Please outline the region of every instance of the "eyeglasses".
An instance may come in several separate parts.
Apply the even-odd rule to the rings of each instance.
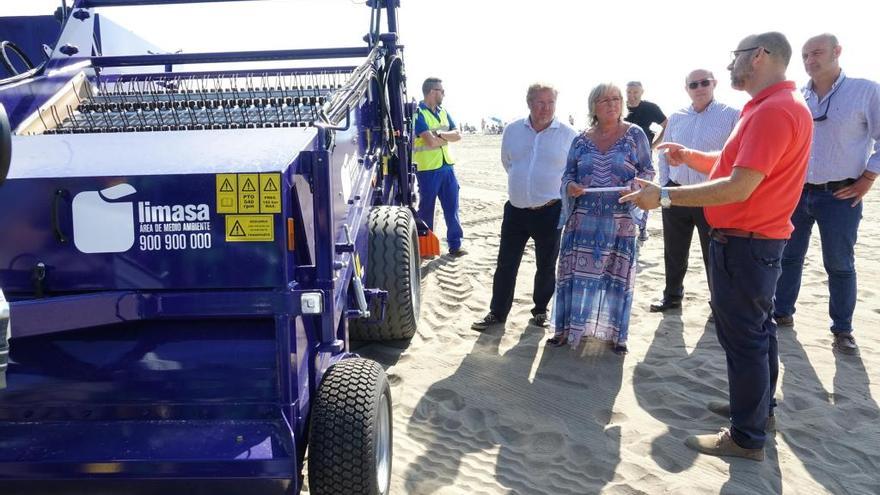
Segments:
[[[772,54],[768,49],[759,46],[752,47],[743,49],[739,49],[731,51],[731,60],[732,62],[736,60],[740,54],[750,52],[756,50],[761,49],[768,54]]]
[[[442,88],[432,88],[432,91],[438,91],[442,94],[445,94],[445,90]]]
[[[699,86],[706,87],[710,86],[714,80],[710,78],[705,79],[688,83],[687,87],[692,90],[697,89]]]
[[[837,91],[845,80],[845,75],[844,77],[834,90],[828,97],[826,103],[826,107],[824,112],[821,116],[817,117],[813,117],[813,122],[821,122],[827,120],[828,116],[827,115],[830,107],[830,103],[832,98]]]
[[[607,98],[604,98],[597,101],[597,104],[601,104],[618,103],[622,102],[622,97],[611,97]]]

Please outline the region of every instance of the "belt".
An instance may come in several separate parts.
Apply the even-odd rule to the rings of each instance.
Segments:
[[[726,243],[728,237],[752,238],[762,240],[785,240],[783,239],[772,238],[756,232],[752,232],[738,229],[726,228],[714,228],[710,230],[710,237],[720,243]]]
[[[844,180],[827,182],[822,184],[818,184],[804,183],[804,190],[829,191],[833,192],[835,191],[848,186],[856,182],[856,179],[849,178]]]
[[[548,202],[538,206],[531,207],[527,207],[526,209],[533,210],[539,210],[553,205],[560,201],[559,199],[553,199],[549,201]]]

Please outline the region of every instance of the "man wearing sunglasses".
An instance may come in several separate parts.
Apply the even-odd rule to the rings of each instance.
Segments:
[[[812,150],[806,181],[797,207],[791,219],[795,229],[786,247],[782,262],[782,274],[776,290],[776,320],[779,325],[791,326],[801,282],[802,270],[814,223],[818,224],[830,298],[829,308],[833,338],[832,349],[843,354],[857,355],[858,348],[852,334],[852,321],[857,295],[854,249],[862,213],[862,199],[872,186],[880,170],[880,85],[868,80],[849,77],[840,69],[839,60],[842,49],[834,35],[824,34],[808,39],[802,50],[803,63],[810,80],[803,91],[815,123]]]
[[[717,82],[710,71],[698,68],[687,75],[684,87],[692,103],[689,107],[681,109],[670,116],[664,134],[664,140],[705,152],[714,152],[721,149],[738,121],[740,111],[714,100],[714,92]],[[662,209],[664,253],[666,283],[662,298],[649,306],[650,312],[661,312],[680,307],[684,292],[683,283],[688,266],[689,251],[695,227],[700,241],[704,267],[708,268],[709,227],[706,221],[702,207],[672,206]],[[665,153],[661,153],[658,158],[661,185],[665,187],[675,187],[703,183],[707,178],[706,174],[685,165],[670,167]]]
[[[807,105],[793,82],[786,80],[785,73],[791,57],[791,46],[781,33],[769,32],[745,37],[733,53],[729,69],[733,88],[747,92],[752,98],[743,108],[741,118],[720,153],[706,153],[674,143],[663,143],[657,148],[667,152],[670,165],[684,164],[709,174],[706,183],[672,188],[661,188],[650,182],[638,180],[643,189],[621,197],[620,202],[630,201],[644,209],[673,206],[704,206],[705,217],[711,227],[709,260],[711,301],[718,338],[726,354],[728,374],[730,427],[717,434],[689,436],[687,446],[705,454],[763,460],[767,431],[775,429],[774,396],[779,366],[775,323],[772,317],[774,292],[781,272],[781,259],[785,244],[793,229],[790,219],[799,199],[809,160],[813,122]]]
[[[450,256],[459,257],[468,253],[462,247],[463,231],[459,217],[459,185],[453,169],[454,161],[448,149],[448,143],[461,140],[461,135],[454,122],[442,104],[445,94],[441,79],[430,77],[423,82],[422,89],[424,99],[419,104],[414,127],[415,134],[413,160],[417,166],[416,176],[419,187],[419,200],[418,215],[427,225],[433,231],[435,204],[439,197],[447,228],[447,241]]]

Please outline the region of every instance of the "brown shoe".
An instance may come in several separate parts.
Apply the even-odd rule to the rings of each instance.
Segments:
[[[851,355],[859,355],[859,349],[851,333],[838,333],[834,335],[834,340],[832,345],[832,349],[842,354]]]
[[[707,405],[707,409],[712,412],[727,419],[730,419],[730,407],[729,402],[719,401],[710,401]],[[769,416],[765,427],[765,431],[775,433],[777,428],[775,415],[773,416]]]
[[[749,449],[743,448],[736,444],[731,436],[729,428],[722,428],[720,432],[716,434],[696,435],[689,436],[685,442],[687,446],[702,453],[717,456],[727,456],[740,457],[757,461],[763,461],[764,457],[764,452],[763,448],[757,449]]]
[[[774,315],[774,319],[778,327],[793,327],[794,323],[793,316],[789,315]]]

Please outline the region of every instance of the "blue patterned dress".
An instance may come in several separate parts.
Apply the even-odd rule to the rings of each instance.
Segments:
[[[634,284],[637,254],[638,216],[630,203],[620,204],[618,192],[601,193],[587,193],[575,199],[568,197],[574,204],[564,223],[558,269],[554,324],[557,335],[568,331],[570,345],[576,346],[584,335],[590,336],[619,345],[626,345]],[[585,134],[579,135],[571,144],[561,190],[566,194],[568,184],[573,181],[587,187],[629,186],[635,176],[648,180],[654,176],[650,146],[644,133],[639,127],[633,125],[603,154]]]

